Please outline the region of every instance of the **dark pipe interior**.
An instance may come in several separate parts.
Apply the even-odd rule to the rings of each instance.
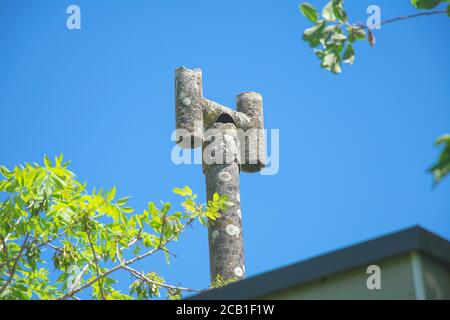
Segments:
[[[216,123],[231,123],[235,124],[234,120],[233,119],[230,115],[226,113],[222,113],[217,119],[215,122]]]

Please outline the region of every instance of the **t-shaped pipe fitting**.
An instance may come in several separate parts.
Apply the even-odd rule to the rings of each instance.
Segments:
[[[262,96],[255,92],[244,92],[236,97],[236,111],[203,97],[202,88],[202,73],[200,69],[191,70],[181,67],[176,70],[176,80],[175,87],[177,142],[182,148],[197,148],[203,145],[203,171],[206,178],[207,200],[213,200],[214,194],[227,195],[231,206],[222,212],[220,217],[214,221],[208,221],[211,281],[216,281],[219,275],[224,280],[238,279],[244,277],[245,271],[243,249],[239,175],[240,171],[253,172],[259,172],[265,165],[265,154],[264,129],[262,102]]]
[[[244,92],[238,95],[236,99],[236,110],[224,106],[203,97],[202,88],[202,73],[200,69],[188,69],[184,67],[176,68],[175,85],[176,116],[177,142],[181,148],[196,148],[202,145],[204,129],[208,129],[215,123],[226,115],[230,121],[234,123],[238,131],[238,137],[241,142],[241,158],[239,162],[241,170],[245,172],[259,172],[265,165],[265,152],[264,129],[262,97],[259,93],[253,92]]]

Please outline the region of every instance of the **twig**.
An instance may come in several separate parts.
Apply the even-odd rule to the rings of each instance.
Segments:
[[[166,223],[166,213],[164,213],[164,215],[162,217],[161,234],[159,239],[159,243],[158,248],[161,248],[163,238],[164,234],[164,230]]]
[[[38,237],[30,236],[33,237],[34,241],[33,241],[36,245],[39,248],[43,246],[47,246],[55,250],[56,251],[60,252],[63,250],[59,247],[51,244],[51,242],[57,239],[63,234],[66,232],[62,232],[61,234],[56,237],[49,239],[46,241],[41,241]]]
[[[38,239],[37,238],[38,243],[38,247],[44,246],[45,245],[49,245],[51,241],[52,242],[56,240],[65,234],[68,231],[62,231],[56,236],[52,238],[47,240],[48,241],[41,241]],[[57,248],[60,250],[62,250],[61,249],[55,246]],[[56,250],[55,247],[54,249]]]
[[[448,13],[448,11],[446,10],[433,10],[435,11],[422,12],[414,14],[403,16],[401,16],[382,21],[379,25],[383,25],[391,23],[398,21],[410,19],[423,16],[428,16],[432,15]],[[364,25],[360,23],[359,25],[359,29],[371,29],[366,25]]]
[[[13,267],[11,268],[10,275],[8,279],[3,285],[0,289],[0,295],[4,292],[13,279],[13,278],[15,274],[18,263],[18,262],[20,259],[28,241],[29,237],[29,233],[28,232],[17,256],[15,257]]]
[[[92,251],[93,255],[94,262],[96,269],[97,277],[100,277],[99,265],[93,244],[90,237],[90,232],[88,227],[86,225],[86,230],[88,241]],[[105,298],[102,286],[102,281],[99,281],[99,287],[101,296],[104,301]]]
[[[158,282],[150,279],[142,273],[128,266],[124,266],[124,269],[128,270],[132,275],[151,284],[154,284],[165,288],[190,292],[204,292],[208,290],[206,289],[195,289],[183,287],[176,286],[168,284]]]

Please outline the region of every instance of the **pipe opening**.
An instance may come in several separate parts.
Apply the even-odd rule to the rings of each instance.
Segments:
[[[216,119],[215,123],[223,123],[223,124],[227,123],[231,123],[235,125],[237,125],[236,124],[233,118],[227,113],[223,113]]]

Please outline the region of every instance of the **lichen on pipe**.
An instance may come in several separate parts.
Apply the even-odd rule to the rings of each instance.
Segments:
[[[208,154],[214,149],[215,163],[209,164],[204,163],[203,167],[206,181],[207,199],[212,200],[215,193],[228,196],[229,206],[226,210],[221,211],[221,216],[214,221],[208,220],[208,227],[209,246],[210,260],[210,270],[211,280],[215,281],[219,275],[223,280],[240,279],[244,277],[244,259],[242,231],[242,216],[240,206],[240,192],[239,161],[240,157],[239,152],[239,142],[235,125],[231,123],[215,123],[210,128],[209,133],[213,134],[215,139],[209,139],[208,133],[205,136],[204,149]],[[212,145],[211,149],[207,148]]]
[[[203,138],[203,105],[202,82],[202,73],[200,69],[188,69],[184,67],[176,68],[175,84],[176,118],[177,142],[181,148],[196,148],[201,146]]]
[[[263,100],[261,94],[254,92],[243,92],[237,96],[236,100],[237,110],[238,114],[244,114],[251,119],[251,127],[246,128],[243,133],[245,135],[240,137],[242,150],[241,166],[241,170],[245,172],[258,172],[266,165],[265,150],[264,128],[263,113]]]
[[[204,107],[203,111],[204,127],[208,128],[214,124],[221,114],[225,113],[231,116],[237,128],[241,128],[241,129],[245,130],[252,127],[252,119],[245,114],[236,111],[228,107],[222,105],[218,103],[205,98],[204,99]]]

